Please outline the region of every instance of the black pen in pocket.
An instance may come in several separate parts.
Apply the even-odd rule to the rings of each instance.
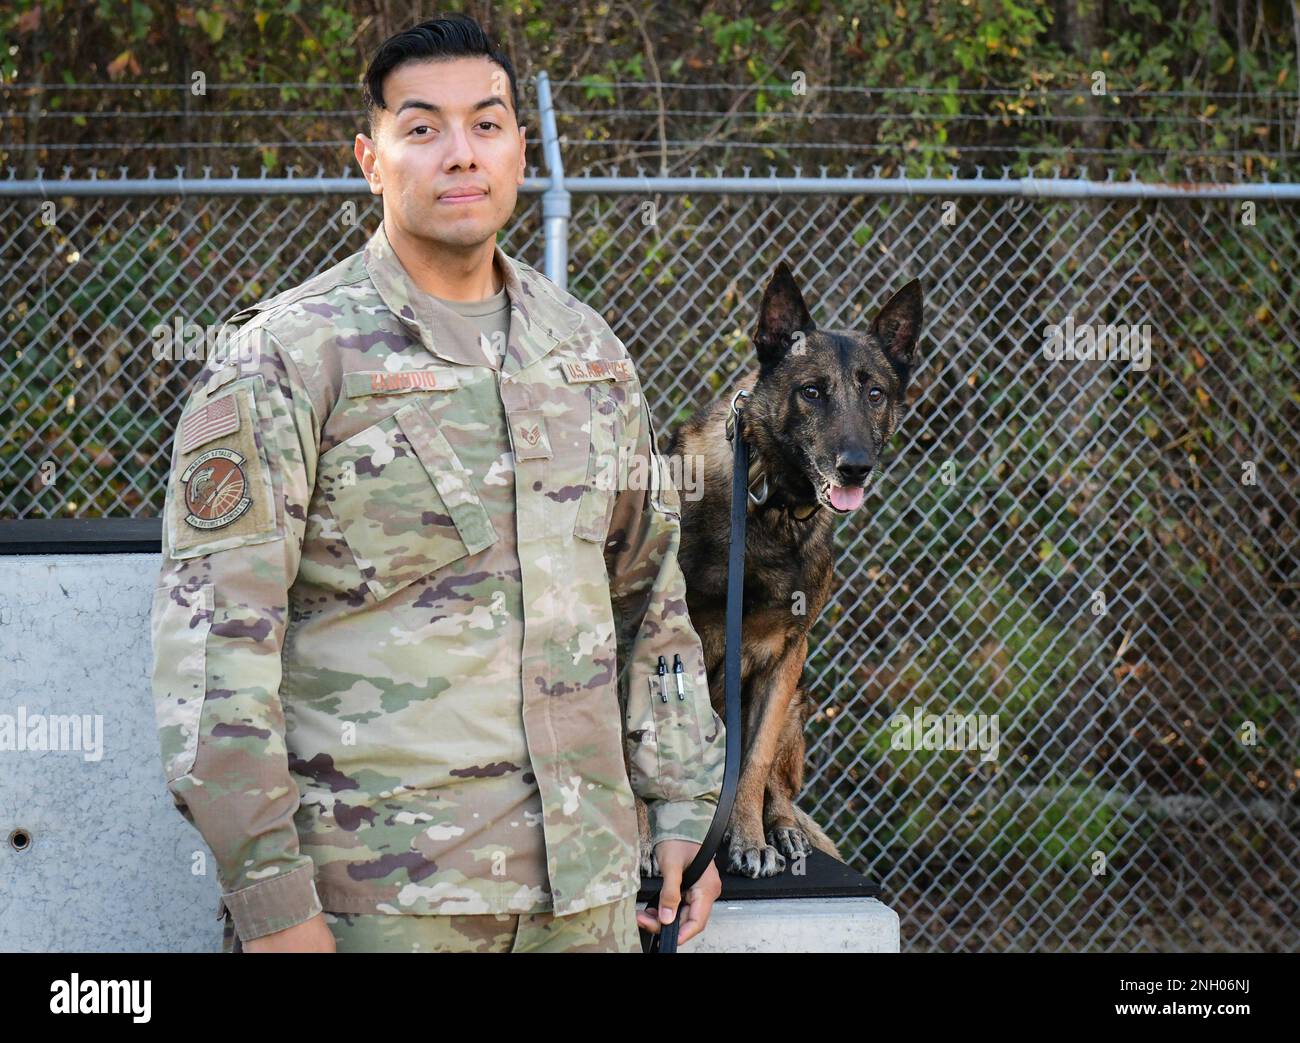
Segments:
[[[679,700],[684,700],[684,686],[683,665],[679,653],[674,654],[673,668]]]

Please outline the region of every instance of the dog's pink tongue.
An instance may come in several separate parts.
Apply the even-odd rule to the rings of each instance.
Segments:
[[[845,511],[854,510],[860,506],[863,501],[865,490],[861,487],[844,487],[832,484],[829,490],[829,495],[832,505],[838,510]]]

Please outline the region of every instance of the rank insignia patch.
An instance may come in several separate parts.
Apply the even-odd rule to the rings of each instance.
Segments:
[[[509,411],[510,422],[512,429],[515,460],[545,459],[553,456],[547,433],[545,416],[540,409]]]
[[[205,530],[218,529],[230,524],[243,515],[252,505],[252,499],[248,494],[243,455],[230,449],[218,448],[202,454],[190,463],[181,476],[187,512],[184,519],[193,528]]]

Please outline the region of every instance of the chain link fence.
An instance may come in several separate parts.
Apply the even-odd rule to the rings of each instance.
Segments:
[[[1300,379],[1292,273],[1300,266],[1294,203],[1212,198],[1024,198],[913,185],[911,192],[820,191],[806,180],[662,192],[641,178],[614,191],[575,191],[568,240],[569,289],[604,315],[635,357],[665,447],[670,427],[724,393],[753,362],[747,338],[762,289],[778,258],[791,262],[819,326],[863,329],[893,289],[915,276],[924,282],[926,320],[909,408],[868,505],[840,522],[837,594],[815,629],[803,681],[812,699],[804,806],[828,831],[852,866],[881,882],[910,950],[1279,951],[1300,948],[1300,768],[1297,433],[1300,429]],[[176,414],[202,361],[155,360],[156,329],[210,328],[245,304],[295,284],[361,247],[382,214],[373,197],[307,180],[180,196],[135,181],[127,191],[19,197],[0,184],[0,299],[4,300],[2,518],[146,517],[159,513]],[[1130,326],[1150,341],[1150,362],[1050,358],[1050,326]],[[502,246],[541,268],[543,218],[538,184],[531,182]],[[957,715],[983,715],[982,744],[950,749]]]

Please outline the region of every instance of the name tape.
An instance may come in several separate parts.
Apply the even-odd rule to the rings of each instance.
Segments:
[[[345,388],[349,397],[377,394],[390,394],[414,391],[447,389],[459,386],[459,375],[452,369],[419,369],[415,370],[351,372],[344,376]]]

